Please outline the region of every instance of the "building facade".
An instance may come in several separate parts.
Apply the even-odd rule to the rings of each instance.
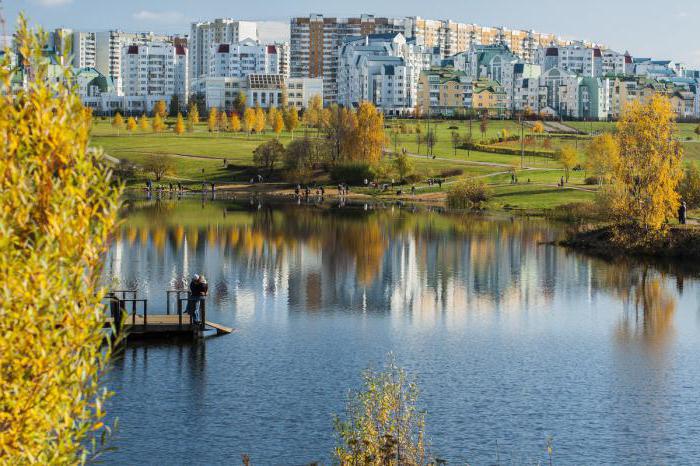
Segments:
[[[192,23],[188,39],[189,57],[189,74],[190,81],[204,77],[209,73],[211,52],[212,47],[216,44],[237,44],[247,39],[257,42],[258,38],[257,23],[223,18],[219,18],[211,21]]]
[[[250,39],[246,39],[240,42],[231,44],[226,43],[214,44],[210,47],[209,69],[205,76],[218,77],[245,77],[250,74],[283,74],[280,70],[280,57],[276,45],[263,45]]]

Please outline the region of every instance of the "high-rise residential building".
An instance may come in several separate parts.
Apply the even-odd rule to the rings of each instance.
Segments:
[[[542,66],[545,72],[551,69],[557,68],[588,77],[598,77],[603,75],[603,55],[600,47],[592,47],[582,43],[577,43],[564,46],[557,46],[543,47],[538,50],[535,61]]]
[[[280,59],[277,47],[273,45],[263,45],[250,39],[246,39],[240,42],[229,44],[228,43],[214,44],[210,47],[209,69],[206,75],[213,77],[245,77],[251,74],[283,74],[280,70]]]
[[[122,93],[121,67],[122,51],[123,47],[130,45],[145,45],[155,42],[171,42],[171,37],[167,35],[155,34],[150,32],[144,33],[131,33],[115,30],[100,32],[95,33],[95,68],[105,76],[111,78],[114,82],[118,93]]]
[[[248,39],[258,42],[257,23],[253,22],[222,18],[218,18],[212,21],[192,23],[188,39],[189,55],[189,64],[190,82],[206,76],[210,69],[210,52],[214,44],[235,44]]]
[[[124,95],[131,98],[128,103],[129,107],[123,110],[129,114],[145,112],[150,112],[157,101],[164,100],[169,104],[173,98],[177,98],[177,104],[180,110],[186,108],[187,94],[187,50],[182,46],[175,46],[169,43],[161,42],[152,42],[145,45],[130,45],[123,47],[121,60],[122,66],[122,89]],[[143,99],[134,99],[139,96]]]
[[[362,101],[369,101],[387,115],[397,116],[411,114],[417,102],[417,87],[421,71],[430,68],[431,57],[422,46],[416,45],[414,40],[408,41],[400,32],[391,34],[371,34],[366,36],[347,38],[339,51],[339,63],[337,73],[338,103],[347,107],[357,107]]]
[[[290,75],[290,48],[288,42],[276,42],[274,45],[276,49],[278,57],[279,63],[279,74],[289,77]]]
[[[96,67],[96,34],[93,32],[86,32],[74,31],[72,37],[72,47],[73,45],[72,62],[73,66],[77,68],[92,68]]]

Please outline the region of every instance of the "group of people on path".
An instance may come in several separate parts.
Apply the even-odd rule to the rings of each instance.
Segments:
[[[194,274],[192,280],[190,281],[189,288],[190,293],[186,310],[186,313],[190,315],[193,323],[197,324],[201,323],[201,315],[200,311],[201,307],[201,300],[208,295],[208,283],[203,275]]]

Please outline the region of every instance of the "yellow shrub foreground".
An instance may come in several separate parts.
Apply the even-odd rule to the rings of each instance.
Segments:
[[[100,297],[97,283],[108,236],[115,223],[120,188],[110,185],[108,170],[102,165],[101,156],[87,151],[90,116],[70,89],[58,84],[46,84],[46,70],[42,63],[40,42],[44,38],[29,31],[22,17],[17,28],[29,84],[28,90],[12,91],[10,84],[14,70],[9,70],[9,61],[0,65],[0,224],[0,464],[72,464],[87,460],[92,450],[90,439],[104,431],[102,405],[105,395],[97,382],[109,354],[108,349],[102,348]]]

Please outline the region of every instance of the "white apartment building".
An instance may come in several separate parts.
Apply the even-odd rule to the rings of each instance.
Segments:
[[[624,54],[611,50],[602,50],[602,76],[619,75],[623,75],[632,72],[630,65],[632,63],[631,58],[628,54]]]
[[[591,77],[602,76],[603,72],[603,59],[601,49],[596,47],[590,47],[580,44],[574,44],[565,46],[554,46],[538,49],[536,56],[536,63],[542,66],[544,72],[552,69],[557,68],[584,76]]]
[[[187,65],[187,51],[185,47],[162,42],[155,42],[145,45],[133,45],[125,46],[122,50],[122,87],[123,95],[133,98],[138,97],[142,98],[129,101],[129,107],[122,109],[128,114],[147,112],[152,111],[154,103],[160,100],[165,100],[169,105],[173,97],[177,98],[180,109],[185,110],[187,102]]]
[[[94,68],[96,65],[96,34],[93,32],[83,32],[75,31],[72,36],[72,45],[73,49],[72,54],[72,66],[78,68]]]
[[[152,33],[129,33],[116,30],[100,32],[95,33],[95,68],[104,75],[113,79],[118,93],[122,93],[121,66],[122,50],[124,46],[133,45],[144,45],[155,42],[171,42],[171,37],[167,35],[156,34]]]
[[[207,109],[215,108],[228,112],[233,111],[235,98],[242,91],[246,96],[246,102],[249,107],[259,106],[263,108],[280,107],[286,99],[287,105],[299,109],[306,108],[313,96],[323,96],[323,81],[319,78],[288,78],[282,75],[249,75],[245,77],[211,77],[201,78],[195,81],[192,87],[195,92],[203,96]]]
[[[241,42],[230,44],[226,43],[212,44],[210,50],[209,69],[206,76],[217,77],[245,77],[251,74],[283,74],[280,70],[280,57],[276,45],[263,45],[250,39],[246,39]]]
[[[192,23],[188,40],[189,58],[189,72],[190,82],[206,76],[210,69],[210,51],[215,44],[234,44],[242,42],[247,39],[257,42],[258,38],[257,24],[253,22],[221,18],[211,21]]]
[[[371,102],[387,115],[402,115],[412,113],[417,101],[417,89],[421,71],[430,69],[430,55],[425,53],[423,47],[407,41],[401,32],[393,34],[375,34],[347,39],[339,51],[339,62],[337,74],[338,103],[347,107],[356,107],[363,101]]]

